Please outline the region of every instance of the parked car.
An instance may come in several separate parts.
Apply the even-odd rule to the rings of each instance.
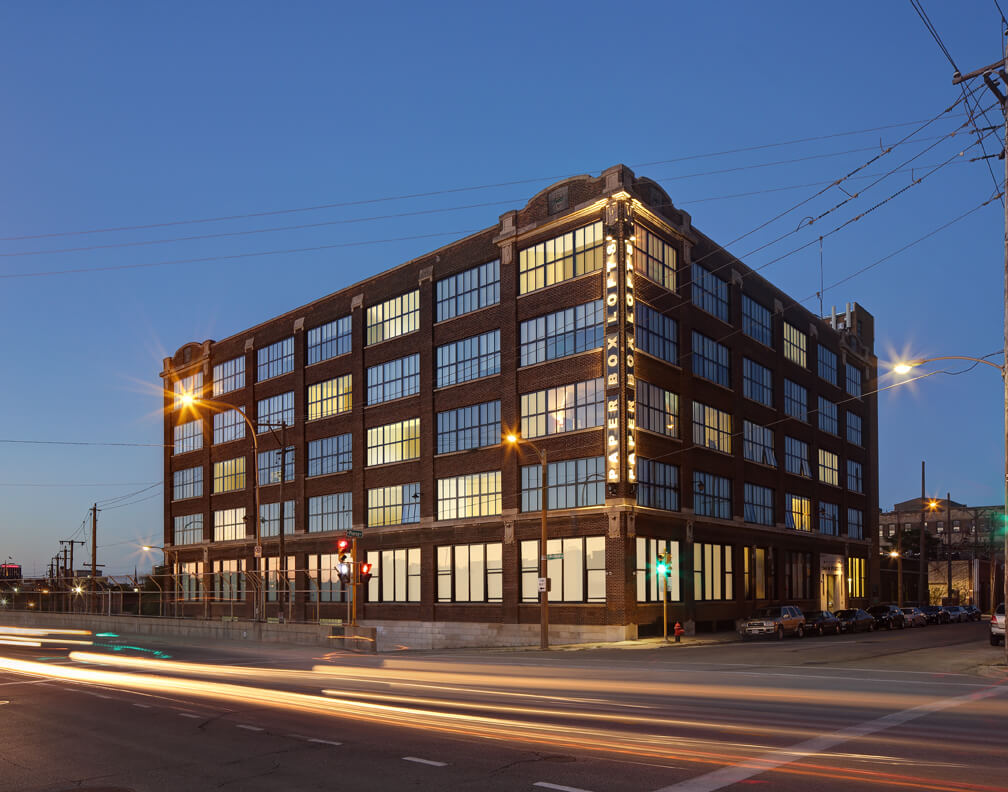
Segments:
[[[765,636],[774,636],[780,640],[787,634],[800,638],[804,636],[805,630],[805,617],[797,606],[769,606],[755,612],[751,618],[742,620],[740,627],[740,633],[743,640],[747,640],[752,637]]]
[[[980,621],[982,617],[982,614],[979,608],[971,604],[969,605],[962,606],[967,615],[967,621]]]
[[[942,608],[949,614],[949,621],[952,623],[960,623],[966,620],[962,609],[960,606],[952,605],[946,605]]]
[[[905,618],[903,613],[896,605],[877,605],[868,608],[868,612],[875,620],[877,628],[891,630],[895,628],[902,629],[905,625]]]
[[[902,610],[905,619],[905,623],[909,626],[914,627],[918,626],[923,627],[927,626],[928,622],[927,616],[919,609],[915,607],[904,607]]]
[[[834,614],[827,610],[819,610],[805,612],[805,629],[808,634],[817,634],[820,636],[827,634],[838,634],[841,630],[841,625],[840,621]]]
[[[841,632],[851,633],[858,632],[870,632],[876,630],[876,623],[874,618],[868,613],[862,609],[843,609],[835,612],[835,615],[840,622]]]
[[[1005,604],[1001,603],[997,607],[992,615],[990,626],[990,642],[992,646],[996,646],[1001,643],[1005,643]]]
[[[944,624],[949,623],[949,616],[948,612],[938,605],[925,605],[920,607],[927,618],[929,624]]]

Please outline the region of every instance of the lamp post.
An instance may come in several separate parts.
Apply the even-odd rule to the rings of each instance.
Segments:
[[[546,651],[549,647],[548,629],[549,625],[549,598],[547,570],[547,517],[548,501],[547,497],[548,471],[546,452],[533,443],[512,433],[505,436],[506,441],[513,446],[524,444],[532,448],[538,456],[541,464],[541,527],[540,550],[540,568],[538,585],[540,590],[540,617],[541,625],[540,648]]]

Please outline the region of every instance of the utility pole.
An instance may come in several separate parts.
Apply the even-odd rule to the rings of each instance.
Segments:
[[[925,528],[926,491],[925,484],[925,460],[921,462],[921,490],[920,513],[919,562],[919,599],[922,604],[930,604],[930,593],[928,583],[928,571],[927,548]]]
[[[947,550],[947,594],[951,605],[952,593],[952,565],[951,552],[952,548],[951,509],[950,493],[947,493],[946,510],[946,524]]]
[[[64,560],[63,564],[64,568],[68,573],[68,577],[72,579],[75,575],[74,568],[74,544],[85,545],[84,540],[78,540],[68,539],[66,540],[60,540],[61,545],[64,545],[62,552],[63,552]],[[67,545],[69,545],[69,563],[67,560]],[[65,606],[65,610],[71,610],[73,609]],[[65,597],[70,596],[65,591]],[[65,605],[70,604],[65,601]]]
[[[279,517],[279,559],[278,602],[278,617],[281,624],[285,622],[285,603],[288,585],[287,576],[287,560],[285,548],[285,514],[284,485],[286,477],[286,458],[287,454],[286,437],[287,424],[282,420],[281,425],[281,466]]]

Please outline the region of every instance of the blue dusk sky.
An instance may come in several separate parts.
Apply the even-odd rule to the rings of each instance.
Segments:
[[[821,234],[825,310],[856,300],[876,316],[877,352],[884,365],[903,355],[989,355],[1002,346],[1002,206],[993,198],[1004,169],[999,159],[969,161],[984,154],[969,128],[961,91],[951,84],[953,68],[908,1],[838,3],[428,3],[4,3],[0,9],[0,152],[0,327],[3,337],[0,412],[0,553],[41,574],[64,538],[88,538],[82,526],[91,503],[99,503],[99,562],[114,575],[148,568],[155,559],[138,545],[162,539],[161,362],[186,342],[221,339],[486,226],[556,180],[622,163],[659,182],[701,230],[816,312]],[[883,508],[917,494],[921,459],[928,460],[928,491],[974,505],[1002,502],[1002,390],[997,371],[982,366],[957,376],[939,375],[885,391],[879,401],[880,492]],[[1001,57],[1001,18],[993,1],[924,4],[951,57],[964,73]],[[1002,125],[988,89],[974,83],[969,106],[988,111],[978,127]],[[1002,132],[982,131],[986,153],[998,153]],[[857,196],[809,227],[808,221],[848,198]],[[890,200],[837,232],[832,230],[892,196]],[[841,188],[829,184],[861,167]]]

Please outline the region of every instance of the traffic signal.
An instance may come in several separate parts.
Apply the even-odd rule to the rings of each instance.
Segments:
[[[337,542],[337,551],[338,555],[342,556],[347,553],[348,549],[351,544],[350,540],[346,538],[340,538]]]
[[[337,541],[337,561],[336,569],[339,579],[342,584],[346,585],[352,582],[353,560],[349,552],[351,541],[346,538],[342,538]]]
[[[363,562],[361,562],[359,566],[359,583],[363,586],[368,584],[372,576],[372,564]]]
[[[666,553],[658,553],[656,569],[658,575],[667,577],[669,574],[669,568],[668,557]]]

